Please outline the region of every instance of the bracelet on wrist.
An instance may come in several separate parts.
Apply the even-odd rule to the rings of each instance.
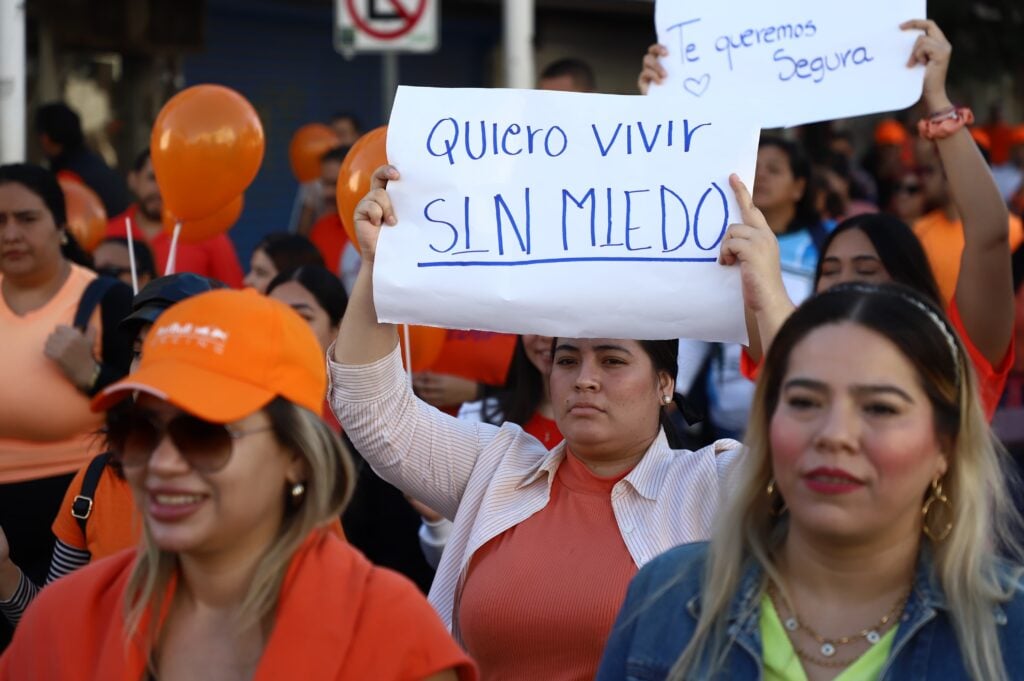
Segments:
[[[929,119],[940,118],[948,115],[955,111],[957,107],[954,105],[950,105],[950,106],[931,112],[925,116]]]
[[[928,117],[921,119],[918,123],[918,133],[923,139],[932,140],[940,140],[950,137],[966,126],[974,123],[975,118],[970,108],[964,107],[958,107],[946,112],[938,112]]]

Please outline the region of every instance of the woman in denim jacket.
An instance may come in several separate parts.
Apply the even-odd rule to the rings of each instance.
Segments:
[[[1017,521],[996,447],[987,428],[965,350],[941,311],[909,288],[860,284],[842,284],[809,300],[786,321],[770,348],[757,391],[747,439],[749,449],[737,469],[736,493],[719,516],[712,542],[678,547],[650,562],[634,579],[607,646],[597,680],[726,679],[954,680],[999,681],[1024,678],[1024,586],[1018,548],[1010,531]]]

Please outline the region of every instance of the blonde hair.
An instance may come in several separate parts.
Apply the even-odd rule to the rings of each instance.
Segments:
[[[281,398],[276,398],[263,409],[270,420],[273,433],[281,445],[302,457],[306,465],[305,492],[297,506],[287,500],[287,489],[281,488],[286,498],[283,522],[276,537],[259,561],[252,582],[239,610],[239,626],[244,627],[261,624],[275,611],[281,584],[293,554],[310,533],[338,519],[351,497],[355,478],[354,467],[348,449],[317,415]],[[156,626],[149,626],[149,636],[139,641],[140,622],[148,611],[155,622],[159,620],[165,592],[177,568],[177,554],[159,549],[145,527],[137,559],[127,585],[124,604],[128,642],[136,640],[150,653],[159,635]]]
[[[705,669],[722,667],[731,643],[726,634],[726,620],[745,568],[753,560],[764,572],[762,595],[768,580],[783,585],[774,556],[785,540],[787,523],[765,491],[772,477],[769,429],[792,348],[817,327],[851,321],[873,331],[893,342],[915,369],[934,409],[937,434],[947,447],[949,466],[942,486],[952,506],[953,529],[942,542],[932,542],[935,574],[944,592],[965,668],[974,680],[1008,681],[993,615],[994,605],[1012,598],[1022,568],[1009,577],[1001,574],[996,554],[1000,549],[1017,562],[1022,552],[1012,533],[1021,523],[1011,501],[1001,460],[1006,455],[990,434],[979,400],[974,376],[963,347],[941,312],[905,286],[838,286],[807,301],[783,326],[769,351],[755,394],[746,439],[748,448],[737,470],[735,492],[718,514],[703,575],[700,615],[695,631],[667,678],[673,681],[694,678]],[[942,536],[938,522],[934,534]],[[755,609],[760,598],[750,601]]]

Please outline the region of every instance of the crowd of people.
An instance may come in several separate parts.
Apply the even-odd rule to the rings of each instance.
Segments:
[[[448,330],[429,367],[407,374],[395,325],[378,322],[372,285],[378,235],[400,222],[387,191],[402,169],[382,165],[353,215],[339,215],[333,191],[361,125],[348,113],[331,120],[338,144],[320,156],[320,177],[302,188],[294,220],[258,242],[244,275],[229,235],[176,243],[168,229],[149,150],[141,150],[124,181],[85,146],[76,114],[61,103],[44,106],[34,122],[49,166],[0,165],[0,440],[0,679],[395,679],[464,680],[775,679],[1024,679],[1024,534],[1018,478],[1024,435],[1005,424],[1024,416],[1024,365],[1015,350],[1024,333],[1024,126],[995,135],[949,98],[945,81],[953,48],[933,21],[904,23],[919,34],[909,61],[926,72],[917,126],[884,119],[866,145],[837,123],[761,138],[752,190],[733,174],[730,184],[741,213],[722,238],[718,263],[739,269],[750,342],[745,346],[628,338],[569,338]],[[88,253],[73,238],[59,177],[89,185],[112,215],[101,243]],[[563,59],[542,73],[539,87],[592,92],[598,84],[585,63]],[[652,45],[642,60],[638,89],[663,81],[666,46]]]

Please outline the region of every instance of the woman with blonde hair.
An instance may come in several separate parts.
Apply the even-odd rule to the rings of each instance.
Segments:
[[[969,359],[948,320],[932,302],[907,287],[858,283],[839,285],[810,299],[785,322],[770,348],[758,386],[747,436],[748,451],[737,467],[736,491],[721,510],[711,542],[678,547],[649,563],[633,581],[603,658],[598,680],[626,679],[967,679],[993,681],[1024,678],[1024,598],[1018,548],[1010,531],[1016,522],[998,452],[986,425]]]
[[[147,334],[138,371],[104,391],[93,406],[104,409],[136,393],[135,403],[108,418],[109,437],[145,524],[142,545],[91,565],[49,585],[29,608],[0,664],[0,679],[208,680],[279,679],[428,679],[435,681],[476,679],[473,665],[451,639],[426,601],[406,579],[373,566],[331,529],[350,496],[354,474],[347,451],[319,417],[326,385],[322,350],[308,324],[286,305],[251,291],[217,290],[193,297],[166,310]]]

